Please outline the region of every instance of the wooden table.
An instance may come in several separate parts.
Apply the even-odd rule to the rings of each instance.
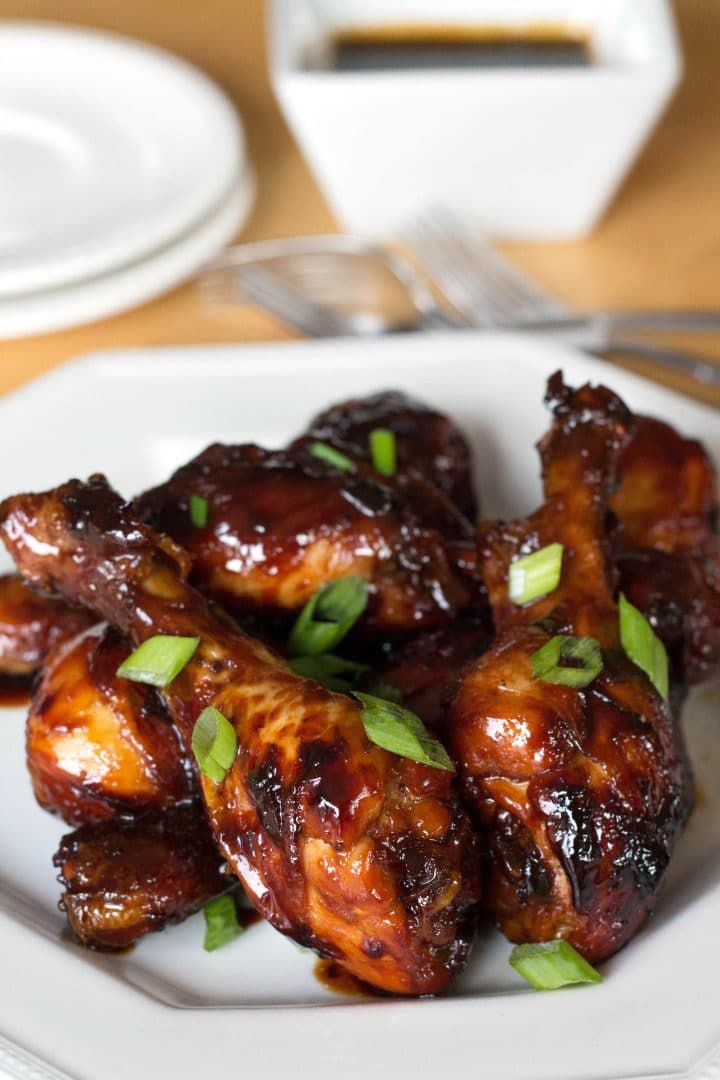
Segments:
[[[511,246],[506,250],[525,268],[567,300],[581,306],[720,306],[720,69],[717,46],[720,36],[719,0],[675,0],[686,61],[686,74],[679,93],[599,228],[590,239],[573,243]],[[146,39],[187,58],[214,76],[239,106],[247,127],[251,153],[260,177],[259,197],[252,217],[242,235],[245,240],[332,230],[333,220],[280,115],[269,88],[264,61],[263,0],[205,0],[199,5],[165,0],[0,0],[0,17],[43,19],[101,27]],[[121,316],[66,332],[0,344],[0,394],[67,359],[92,350],[140,344],[221,342],[287,337],[267,316],[247,307],[219,312],[204,310],[194,287],[188,284],[162,298]],[[649,365],[627,362],[663,382],[720,404],[720,392],[694,390],[685,378]],[[702,341],[705,350],[720,363],[720,334]]]

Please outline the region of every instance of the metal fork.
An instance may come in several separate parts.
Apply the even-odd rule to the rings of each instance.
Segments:
[[[211,306],[224,306],[246,301],[258,304],[287,325],[308,336],[365,336],[404,330],[462,328],[465,324],[464,319],[440,308],[423,279],[405,259],[390,251],[356,237],[331,235],[268,241],[229,249],[205,268],[198,281],[205,302]],[[387,293],[394,290],[401,303],[389,304]]]
[[[244,269],[241,281],[242,293],[245,299],[261,307],[287,325],[308,337],[338,337],[357,332],[351,320],[323,305],[308,300],[295,290],[291,289],[277,275],[261,266],[255,266]],[[207,282],[205,288],[205,296],[215,303],[220,302],[220,291],[226,283],[216,279],[215,283]],[[210,294],[211,289],[216,289],[214,299]]]
[[[711,332],[720,330],[720,311],[632,311],[576,313],[539,288],[516,270],[491,247],[484,237],[472,234],[446,209],[436,209],[417,218],[399,232],[398,238],[417,259],[468,326],[484,328],[501,328],[546,333],[591,352],[619,353],[647,358],[680,370],[706,384],[720,385],[720,368],[704,357],[633,337],[638,333],[661,330],[672,331]]]

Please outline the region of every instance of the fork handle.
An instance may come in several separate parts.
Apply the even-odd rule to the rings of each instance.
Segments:
[[[720,311],[710,310],[687,310],[678,309],[663,311],[637,310],[617,310],[598,313],[610,331],[621,330],[625,331],[662,330],[673,332],[716,332],[720,330]]]
[[[507,328],[520,328],[525,331],[568,334],[591,335],[631,334],[664,331],[669,332],[710,333],[720,331],[720,311],[701,310],[649,311],[612,310],[606,311],[575,313],[550,313],[533,317],[523,316],[521,322],[508,323]]]
[[[422,329],[427,330],[455,330],[468,328],[468,322],[464,319],[449,312],[438,306],[426,309],[422,311]]]
[[[695,354],[655,344],[628,340],[614,339],[604,343],[598,351],[604,353],[624,354],[649,360],[685,373],[704,385],[720,387],[720,366]]]

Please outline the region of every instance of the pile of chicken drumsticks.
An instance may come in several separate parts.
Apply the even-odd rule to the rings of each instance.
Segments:
[[[334,405],[283,451],[248,445],[212,445],[159,486],[126,503],[99,474],[40,494],[15,494],[0,505],[0,532],[19,573],[0,579],[0,673],[35,677],[27,726],[27,762],[37,802],[72,825],[55,858],[64,890],[61,902],[75,937],[92,948],[118,949],[191,914],[240,880],[252,904],[275,928],[381,991],[430,995],[446,988],[467,959],[479,918],[490,917],[512,942],[568,941],[591,964],[623,947],[651,911],[694,797],[679,715],[687,690],[720,668],[720,552],[716,474],[702,447],[659,420],[633,415],[615,394],[600,385],[570,389],[558,371],[548,382],[549,430],[539,444],[545,500],[526,520],[478,522],[468,444],[451,419],[395,391]],[[350,578],[367,583],[367,605],[342,642],[342,654],[356,661],[356,694],[330,689],[294,663],[286,645],[298,614],[330,583]],[[402,703],[448,753],[453,767],[437,767],[386,749],[368,735],[361,692]],[[152,686],[117,673],[135,649],[157,636],[200,639],[191,657],[166,686]],[[621,631],[619,604],[636,607],[665,647],[670,681],[664,690],[630,654]],[[232,761],[214,777],[199,769],[192,738],[199,716],[212,706],[234,732]],[[511,566],[553,546],[562,556],[556,585],[520,603],[510,592]],[[537,660],[560,642],[592,639],[597,666],[567,681],[538,677]],[[394,462],[380,470],[369,448],[375,431],[391,434]]]

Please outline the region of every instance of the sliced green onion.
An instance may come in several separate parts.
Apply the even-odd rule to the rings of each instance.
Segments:
[[[403,701],[404,695],[402,691],[396,686],[390,682],[384,679],[379,679],[374,682],[370,688],[375,696],[383,700],[393,703],[399,704]]]
[[[229,894],[224,894],[209,901],[204,907],[205,924],[204,949],[209,952],[214,951],[233,940],[242,933],[244,929],[238,921],[234,898]]]
[[[537,990],[554,990],[570,984],[602,982],[602,976],[565,940],[555,940],[543,943],[518,945],[513,949],[508,962]]]
[[[189,511],[191,522],[195,527],[202,528],[207,525],[209,509],[208,499],[196,494],[191,494],[189,500]]]
[[[289,666],[295,673],[307,678],[313,679],[332,691],[339,692],[350,692],[364,673],[369,670],[369,665],[352,661],[329,653],[317,655],[296,657],[290,661]]]
[[[514,604],[521,605],[546,595],[555,590],[560,583],[563,552],[563,544],[553,543],[531,554],[518,558],[511,563],[509,570],[508,592],[509,598]]]
[[[353,692],[353,696],[362,703],[361,717],[367,737],[375,744],[395,754],[444,771],[455,772],[454,766],[443,746],[430,735],[418,716],[399,705],[365,693]]]
[[[395,435],[391,430],[382,428],[372,430],[369,434],[369,444],[374,468],[384,476],[393,476],[396,471],[397,460]]]
[[[562,635],[557,635],[530,656],[534,678],[539,681],[578,688],[584,688],[599,675],[603,667],[603,660],[599,643],[592,637],[577,637]]]
[[[185,637],[156,635],[143,642],[117,669],[116,674],[120,677],[158,687],[165,687],[181,672],[195,652],[200,642],[200,637]]]
[[[667,701],[669,693],[669,678],[667,653],[664,645],[646,618],[624,595],[620,593],[619,602],[619,619],[621,643],[626,655],[639,667],[644,671],[660,695]]]
[[[366,608],[368,596],[368,584],[365,579],[355,576],[348,576],[322,586],[308,602],[299,615],[291,631],[288,644],[291,654],[298,656],[310,656],[330,651],[343,639]]]
[[[191,739],[192,749],[200,771],[217,784],[223,780],[234,761],[237,749],[237,738],[234,728],[220,711],[213,706],[209,706],[202,711],[195,723]]]
[[[310,453],[316,458],[325,462],[342,471],[352,471],[354,467],[352,460],[328,444],[321,442],[314,442],[310,447]]]

